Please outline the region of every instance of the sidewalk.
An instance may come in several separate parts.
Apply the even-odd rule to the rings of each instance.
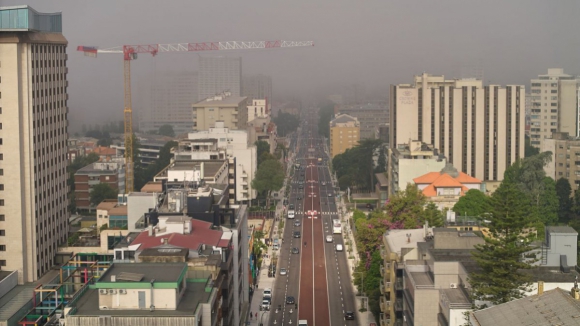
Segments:
[[[248,319],[246,325],[259,325],[261,320],[264,325],[268,325],[269,319],[269,311],[260,311],[259,307],[260,307],[262,301],[263,295],[263,290],[266,288],[274,288],[275,277],[268,277],[268,267],[270,263],[270,258],[273,251],[270,246],[267,249],[268,258],[264,258],[257,281],[257,287],[254,291],[250,304],[249,312],[250,310],[252,317]],[[254,317],[256,313],[258,313],[258,318]]]

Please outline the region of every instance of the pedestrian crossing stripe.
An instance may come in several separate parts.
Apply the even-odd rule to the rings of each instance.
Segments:
[[[337,215],[340,213],[336,212],[321,212],[322,215]],[[307,214],[307,212],[303,211],[295,211],[295,214]]]

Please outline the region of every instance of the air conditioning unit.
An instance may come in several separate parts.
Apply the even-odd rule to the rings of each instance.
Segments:
[[[106,295],[108,294],[108,290],[106,289],[100,289],[99,292],[99,294]]]
[[[119,292],[121,294],[127,294],[127,290],[125,289],[120,289]]]
[[[456,289],[457,288],[457,284],[455,283],[450,283],[450,288],[452,289]]]
[[[108,306],[99,306],[100,310],[108,310],[109,309]]]
[[[109,290],[109,294],[116,294],[117,292],[117,290],[111,289]]]

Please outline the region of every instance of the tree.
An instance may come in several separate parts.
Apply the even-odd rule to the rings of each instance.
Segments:
[[[258,162],[258,166],[262,163],[261,158],[262,154],[265,153],[269,153],[270,151],[270,146],[268,142],[261,140],[259,140],[254,143],[255,147],[256,145],[256,150]]]
[[[490,199],[490,214],[485,218],[489,220],[489,236],[484,236],[484,244],[476,245],[473,256],[478,265],[479,270],[470,274],[469,281],[472,287],[472,295],[475,300],[500,304],[522,297],[530,288],[530,278],[520,270],[531,268],[531,261],[521,259],[522,255],[532,249],[531,245],[532,237],[525,232],[532,222],[530,215],[530,199],[517,183],[516,176],[517,168],[513,166],[506,170],[503,181]]]
[[[289,113],[279,112],[277,116],[272,120],[276,125],[277,129],[277,133],[280,137],[284,137],[288,134],[296,130],[299,126],[300,122],[298,117]]]
[[[97,145],[100,146],[109,147],[112,143],[112,139],[110,138],[103,138],[98,140]]]
[[[99,183],[92,187],[90,194],[90,202],[92,206],[96,206],[104,200],[107,199],[116,199],[118,191],[112,188],[109,184],[105,183]]]
[[[334,103],[330,102],[325,104],[319,109],[318,132],[319,134],[327,138],[329,137],[329,124],[332,119],[334,115]]]
[[[255,178],[252,181],[252,187],[257,191],[261,193],[267,192],[269,195],[269,192],[279,190],[283,185],[283,181],[285,176],[283,168],[280,162],[276,160],[267,160],[261,163],[257,170]]]
[[[481,217],[484,213],[488,213],[490,209],[489,204],[489,197],[482,192],[476,189],[471,189],[466,192],[464,196],[460,197],[457,203],[454,205],[453,210],[457,215],[464,216],[470,216]]]
[[[356,221],[360,219],[365,219],[366,221],[367,217],[366,215],[363,211],[356,209],[353,212],[353,220],[356,224]]]
[[[172,126],[168,124],[165,124],[159,127],[159,129],[158,134],[170,137],[175,137],[175,133],[173,128]]]
[[[421,222],[423,223],[428,222],[428,225],[432,227],[440,227],[444,226],[444,218],[443,214],[436,205],[435,203],[431,202],[429,202],[425,207],[423,213],[421,217]]]
[[[543,194],[541,195],[539,203],[537,207],[538,211],[537,216],[542,223],[547,224],[555,224],[558,220],[559,203],[554,180],[549,177],[544,177],[543,184]]]
[[[404,191],[400,191],[389,198],[386,208],[390,221],[395,222],[401,222],[404,224],[404,228],[415,228],[421,224],[421,217],[426,202],[426,198],[416,185],[409,183]]]
[[[531,145],[531,141],[529,137],[530,136],[525,136],[525,156],[526,158],[529,157],[539,154],[539,149]]]
[[[565,223],[570,219],[570,214],[572,209],[573,203],[571,196],[571,187],[568,179],[562,177],[556,181],[555,189],[558,199],[559,204],[558,217],[560,222]]]
[[[263,152],[258,158],[258,162],[259,162],[258,166],[262,165],[260,164],[268,160],[277,160],[277,158],[273,155],[268,152]]]

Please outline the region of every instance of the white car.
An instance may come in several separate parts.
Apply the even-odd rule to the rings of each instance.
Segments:
[[[331,235],[327,235],[326,238],[326,242],[330,243],[333,242],[333,236]]]
[[[293,210],[289,210],[287,216],[290,219],[294,219],[295,217],[295,211]]]
[[[281,268],[280,271],[280,275],[287,275],[288,271],[286,268]]]
[[[343,250],[343,245],[341,244],[336,244],[336,251],[338,252],[342,252]]]
[[[265,288],[263,292],[263,297],[266,298],[271,298],[272,296],[272,289],[270,288]]]

